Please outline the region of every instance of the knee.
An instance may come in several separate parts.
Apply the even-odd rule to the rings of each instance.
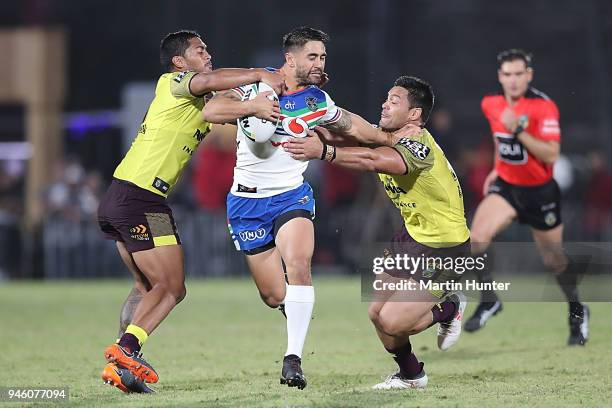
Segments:
[[[283,302],[284,300],[284,293],[270,292],[264,293],[260,292],[260,296],[264,303],[271,308],[276,308],[280,306]]]
[[[378,324],[380,328],[387,336],[396,337],[400,336],[404,333],[403,326],[400,322],[398,318],[392,316],[384,315],[379,314],[377,320]]]
[[[563,273],[567,266],[567,261],[564,256],[552,253],[548,253],[543,255],[543,262],[546,268],[556,274]]]
[[[285,261],[286,267],[293,270],[295,272],[300,274],[305,273],[310,273],[310,264],[311,266],[310,258],[306,256],[299,256],[297,257],[293,257]]]
[[[310,271],[311,261],[309,257],[295,257],[285,261],[285,264],[292,277],[297,281],[295,282],[291,282],[291,284],[311,284],[311,278]]]
[[[371,305],[368,310],[368,314],[370,321],[376,325],[378,324],[379,316],[380,309],[379,308],[374,306],[375,305]]]
[[[387,335],[393,337],[400,337],[410,333],[410,329],[414,322],[408,321],[405,316],[400,318],[386,314],[379,314],[377,318],[377,322],[381,330]]]
[[[134,281],[134,289],[137,293],[139,296],[143,296],[149,291],[151,287],[146,283],[143,281],[138,279]]]
[[[181,301],[185,299],[187,293],[186,288],[186,287],[183,282],[183,284],[178,287],[175,291],[174,294],[176,302],[176,304],[180,303]]]
[[[470,231],[470,235],[471,247],[472,253],[479,253],[484,252],[491,241],[492,237],[490,233],[483,228],[479,228],[475,227]]]
[[[173,283],[165,281],[164,282],[160,282],[155,285],[155,288],[162,291],[165,296],[172,297],[177,305],[179,303],[186,297],[186,288],[184,282],[178,283]]]

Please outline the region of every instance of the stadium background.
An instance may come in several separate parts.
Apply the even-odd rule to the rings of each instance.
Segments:
[[[134,134],[153,92],[153,87],[159,73],[158,44],[165,33],[182,28],[198,29],[209,46],[215,67],[250,66],[278,66],[282,63],[280,36],[296,25],[313,25],[331,34],[326,70],[332,79],[326,88],[336,102],[376,123],[382,100],[393,79],[402,74],[417,75],[431,82],[437,94],[436,107],[429,126],[461,177],[469,217],[479,200],[482,182],[490,167],[492,152],[491,139],[479,106],[482,95],[497,89],[495,54],[502,49],[519,46],[534,53],[535,86],[555,100],[560,108],[563,137],[562,159],[555,173],[564,189],[566,239],[581,241],[612,239],[612,184],[611,91],[608,83],[612,58],[612,5],[604,0],[491,2],[484,0],[466,0],[444,3],[423,1],[305,2],[288,7],[281,1],[238,2],[162,1],[134,2],[26,0],[4,4],[0,20],[3,35],[19,30],[39,29],[60,36],[59,49],[44,49],[46,59],[65,57],[65,72],[59,72],[58,113],[46,145],[57,146],[36,192],[28,188],[28,173],[38,158],[29,153],[26,119],[29,107],[5,98],[0,105],[0,224],[0,278],[123,276],[113,245],[100,239],[94,221],[97,202]],[[231,180],[232,136],[215,135],[203,144],[170,200],[175,209],[186,248],[189,276],[221,276],[246,273],[241,256],[234,252],[225,227],[223,198]],[[306,176],[316,190],[318,199],[316,266],[347,274],[354,270],[353,259],[360,246],[387,239],[401,224],[372,175],[353,174],[322,163],[312,163]],[[501,239],[530,240],[527,229],[514,226]],[[4,77],[21,76],[8,69],[9,59],[2,61]],[[38,215],[27,209],[29,200],[42,209]],[[24,81],[54,81],[51,75]]]
[[[236,253],[227,233],[223,200],[230,182],[234,143],[230,135],[209,135],[171,198],[187,255],[188,296],[147,342],[146,353],[161,375],[157,396],[125,396],[101,384],[102,348],[115,337],[119,307],[129,289],[128,273],[120,262],[113,243],[102,240],[95,222],[96,205],[116,166],[134,136],[159,75],[158,45],[164,34],[184,27],[199,30],[210,49],[215,67],[280,65],[280,36],[297,25],[312,25],[331,34],[326,70],[332,78],[326,89],[338,104],[376,122],[387,89],[399,74],[417,75],[432,83],[438,96],[430,127],[461,177],[469,218],[480,198],[480,187],[491,165],[492,141],[479,105],[483,94],[497,89],[495,54],[503,49],[519,46],[535,53],[535,85],[560,105],[564,157],[555,173],[564,189],[564,216],[568,241],[599,241],[606,252],[612,239],[612,147],[611,128],[612,3],[602,0],[434,1],[309,1],[289,5],[282,1],[181,1],[23,0],[3,3],[0,12],[0,320],[0,386],[70,386],[71,406],[407,406],[602,407],[611,405],[609,350],[610,303],[592,302],[592,335],[586,348],[566,348],[567,324],[561,303],[508,303],[501,317],[493,319],[484,331],[462,338],[454,351],[444,354],[435,349],[435,330],[414,337],[414,348],[426,362],[431,386],[423,393],[372,393],[369,387],[394,368],[370,327],[365,302],[359,302],[360,282],[354,274],[361,251],[386,241],[402,223],[373,175],[347,173],[320,162],[311,163],[306,177],[316,189],[318,214],[316,222],[317,246],[313,269],[318,300],[305,350],[309,388],[303,393],[278,387],[277,371],[284,341],[283,317],[261,304],[240,254]],[[500,238],[506,241],[532,242],[527,228],[514,225]],[[588,301],[610,299],[608,285],[599,284],[600,298],[592,294]],[[38,89],[34,94],[17,95],[14,90],[31,83]],[[533,279],[522,274],[516,281],[533,288]],[[503,263],[511,269],[524,253]],[[549,289],[559,292],[551,278]]]

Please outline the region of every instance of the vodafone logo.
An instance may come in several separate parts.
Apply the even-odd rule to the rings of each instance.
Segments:
[[[308,125],[303,119],[299,118],[289,117],[285,117],[282,122],[282,126],[285,131],[291,135],[295,137],[306,137],[308,129]]]

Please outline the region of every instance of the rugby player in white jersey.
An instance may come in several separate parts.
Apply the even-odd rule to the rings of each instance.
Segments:
[[[314,225],[315,205],[312,189],[302,176],[308,164],[294,160],[283,148],[291,136],[305,135],[308,127],[323,126],[339,134],[350,136],[358,134],[361,141],[382,144],[391,143],[391,139],[397,136],[373,128],[360,117],[337,107],[329,95],[317,86],[328,79],[324,71],[326,58],[325,44],[330,38],[323,31],[301,26],[283,36],[285,63],[279,70],[285,77],[286,90],[279,96],[280,122],[275,133],[266,143],[256,143],[239,130],[237,137],[237,160],[234,172],[234,182],[227,200],[228,227],[237,249],[245,253],[251,273],[263,301],[272,308],[280,307],[287,319],[287,347],[282,367],[281,384],[303,389],[307,383],[301,367],[302,352],[312,313],[315,298],[311,275],[311,260],[314,249]],[[247,115],[245,96],[249,89],[248,85],[216,95],[203,109],[204,120],[214,123],[232,122]]]

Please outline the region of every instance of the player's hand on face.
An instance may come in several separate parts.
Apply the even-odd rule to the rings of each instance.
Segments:
[[[277,95],[281,95],[286,88],[285,83],[285,79],[284,75],[280,71],[276,71],[272,72],[264,70],[261,74],[261,81],[264,82],[274,89]]]
[[[319,88],[321,88],[326,85],[329,81],[330,79],[329,75],[325,72],[324,71],[321,75],[321,79],[318,85]]]
[[[401,128],[393,132],[392,133],[392,146],[398,143],[400,139],[408,137],[412,137],[420,135],[423,131],[422,127],[412,124],[406,124]]]
[[[518,117],[510,108],[506,108],[502,113],[500,119],[503,124],[510,132],[514,132],[518,125]]]
[[[321,157],[323,149],[323,144],[322,142],[314,131],[310,130],[307,137],[299,138],[294,137],[290,139],[284,147],[284,150],[290,153],[291,157],[300,161],[306,161],[314,159],[318,159]]]
[[[279,118],[281,113],[280,108],[278,101],[272,100],[268,97],[272,95],[272,91],[266,91],[258,94],[253,100],[249,101],[251,104],[251,108],[253,112],[253,115],[261,119],[267,120],[272,122],[276,122]]]

